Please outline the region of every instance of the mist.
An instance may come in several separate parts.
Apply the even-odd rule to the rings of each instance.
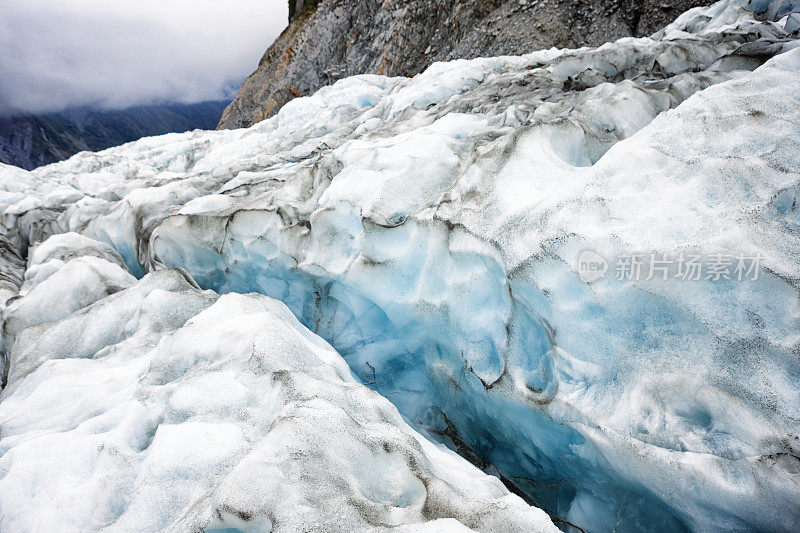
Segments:
[[[115,0],[73,0],[66,2],[55,0],[0,1],[0,114],[57,112],[69,107],[86,106],[103,109],[118,109],[131,106],[165,102],[190,103],[231,97],[242,79],[256,68],[261,55],[287,25],[288,9],[286,0]]]

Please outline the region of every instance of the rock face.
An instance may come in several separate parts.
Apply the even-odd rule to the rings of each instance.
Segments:
[[[80,151],[98,151],[148,136],[199,129],[214,129],[228,101],[210,101],[193,104],[170,104],[139,106],[121,110],[106,111],[87,108],[69,109],[61,112],[35,115],[0,116],[0,162],[30,170],[37,167],[65,159]]]
[[[678,14],[693,6],[709,4],[709,0],[477,0],[290,0],[290,25],[264,55],[257,69],[243,84],[236,98],[225,111],[218,128],[246,127],[273,115],[288,101],[296,97],[309,95],[321,87],[350,75],[372,73],[390,76],[414,76],[435,61],[505,55],[517,55],[551,47],[570,48],[587,45],[593,46],[625,36],[649,35],[673,20]]]

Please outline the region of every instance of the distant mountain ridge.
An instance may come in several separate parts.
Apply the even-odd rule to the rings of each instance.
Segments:
[[[61,112],[35,115],[0,116],[0,162],[13,165],[30,170],[37,167],[65,159],[83,150],[98,151],[148,136],[199,129],[215,129],[228,100],[187,104],[168,104],[137,106],[121,110],[107,111],[84,108],[69,109]]]

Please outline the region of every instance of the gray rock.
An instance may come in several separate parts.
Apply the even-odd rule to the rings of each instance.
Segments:
[[[218,128],[225,129],[249,126],[273,115],[290,99],[311,94],[321,87],[351,75],[369,73],[397,76],[414,76],[435,61],[503,55],[517,55],[548,47],[570,48],[596,45],[625,36],[649,35],[691,7],[712,3],[707,0],[678,0],[670,2],[651,0],[434,0],[388,0],[383,2],[331,0],[289,0],[290,25],[266,52],[255,72],[244,82],[236,98],[224,112]]]

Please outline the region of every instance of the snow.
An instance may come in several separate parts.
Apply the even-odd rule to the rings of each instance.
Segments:
[[[309,528],[354,531],[419,525],[426,521],[446,520],[451,530],[556,531],[545,512],[529,506],[490,477],[444,447],[432,444],[409,427],[390,403],[355,380],[343,359],[326,343],[303,327],[282,303],[260,295],[220,295],[198,289],[182,271],[160,269],[127,288],[41,327],[27,327],[10,350],[11,373],[0,404],[0,494],[2,531],[58,530],[63,531],[190,531],[228,527],[256,530],[296,531]],[[56,236],[43,243],[32,256],[70,247],[75,258],[62,269],[106,246],[85,238]],[[58,295],[74,308],[83,303],[83,286],[78,282]],[[34,291],[17,301],[28,301]]]
[[[546,519],[467,463],[408,428],[384,395],[417,431],[451,446],[557,517],[589,530],[793,530],[800,521],[798,487],[800,343],[800,217],[800,55],[794,3],[726,0],[689,11],[653,38],[625,39],[593,49],[540,51],[526,56],[439,63],[413,79],[355,76],[287,104],[276,117],[244,130],[169,134],[27,172],[0,167],[0,216],[10,248],[22,256],[34,242],[26,275],[8,253],[0,267],[15,274],[5,290],[21,294],[4,312],[8,383],[0,403],[0,468],[30,469],[41,481],[8,475],[0,479],[0,523],[14,530],[37,521],[37,505],[53,510],[40,518],[79,529],[152,527],[288,529],[340,524],[345,528],[462,526],[488,530],[547,525]],[[577,258],[588,249],[609,260],[623,254],[741,254],[761,258],[756,280],[617,279],[613,263],[605,276],[587,283],[578,273]],[[109,421],[108,438],[128,452],[94,470],[99,434],[81,430],[90,416]],[[206,440],[209,447],[190,457],[168,454]],[[36,466],[37,457],[61,448],[51,465]],[[87,251],[78,258],[58,249],[70,245]],[[101,492],[99,479],[113,480],[115,489]],[[74,496],[44,495],[53,485]],[[298,325],[292,315],[336,350]]]
[[[80,309],[108,295],[133,285],[137,281],[125,268],[121,258],[110,246],[74,233],[67,233],[54,236],[31,250],[28,268],[18,293],[21,297],[7,303],[3,312],[3,334],[6,353],[11,354],[16,336],[27,329],[39,325],[59,320]],[[81,251],[78,257],[73,256],[75,250]]]

